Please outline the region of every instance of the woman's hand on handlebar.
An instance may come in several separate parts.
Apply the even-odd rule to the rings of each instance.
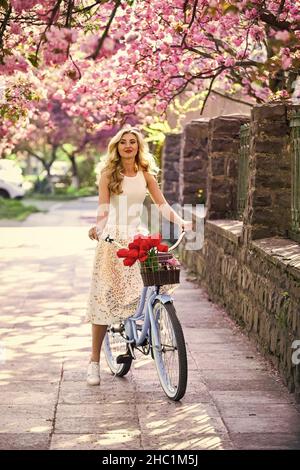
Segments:
[[[181,224],[182,231],[187,231],[192,230],[193,222],[191,221],[183,221],[182,226]]]

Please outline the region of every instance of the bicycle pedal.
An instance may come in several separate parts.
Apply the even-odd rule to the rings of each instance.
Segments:
[[[132,356],[129,354],[125,354],[117,356],[116,361],[117,364],[124,364],[128,363],[132,361]]]

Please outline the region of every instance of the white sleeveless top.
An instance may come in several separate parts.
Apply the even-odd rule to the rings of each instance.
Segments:
[[[109,235],[115,238],[117,230],[121,237],[128,238],[132,238],[135,234],[140,233],[147,235],[149,232],[147,228],[142,223],[141,218],[144,206],[143,205],[147,191],[147,184],[142,170],[139,170],[135,176],[131,177],[125,175],[121,185],[123,192],[120,194],[111,194],[110,197],[109,212],[107,221],[101,236],[100,238],[102,239]]]

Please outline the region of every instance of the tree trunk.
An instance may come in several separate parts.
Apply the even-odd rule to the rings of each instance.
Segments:
[[[54,194],[54,188],[53,183],[52,181],[50,172],[51,168],[52,165],[45,165],[45,166],[47,173],[47,178],[46,176],[47,182],[47,187],[45,188],[45,192],[47,193]]]
[[[72,187],[73,185],[76,189],[80,189],[80,183],[78,174],[78,170],[76,160],[75,154],[73,152],[73,154],[69,156],[71,162],[72,168]]]

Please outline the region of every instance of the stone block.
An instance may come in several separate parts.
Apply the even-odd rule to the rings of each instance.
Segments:
[[[220,156],[214,157],[211,158],[211,172],[212,176],[217,176],[224,175],[225,171],[225,156],[221,155]]]
[[[226,166],[225,174],[229,177],[237,178],[238,174],[238,164],[236,160],[232,158],[228,158],[225,166]]]
[[[269,154],[278,156],[279,155],[284,151],[285,147],[285,142],[281,140],[272,141],[265,139],[263,140],[255,139],[253,146],[253,152],[256,153]]]
[[[239,136],[240,126],[244,123],[249,122],[249,116],[240,115],[228,116],[225,115],[210,119],[209,129],[212,134],[223,135]]]
[[[290,188],[291,186],[291,182],[281,173],[280,175],[275,173],[276,172],[273,173],[269,170],[268,172],[264,171],[262,171],[258,168],[255,179],[256,187],[257,191],[259,187],[265,188],[264,189],[268,188],[274,190],[282,188]]]
[[[257,206],[270,207],[272,206],[272,198],[270,194],[266,192],[255,190],[254,190],[253,194],[253,198],[252,200],[253,206]]]
[[[239,148],[239,142],[235,141],[231,138],[230,137],[226,138],[222,138],[218,137],[220,138],[214,138],[210,141],[209,146],[209,150],[211,154],[219,152],[231,152],[236,155],[238,154]]]
[[[183,167],[183,171],[188,173],[196,171],[203,167],[203,160],[197,156],[197,157],[192,158],[188,159],[184,159]]]
[[[286,108],[285,104],[281,104],[276,103],[272,104],[263,104],[254,106],[251,113],[251,118],[255,121],[269,120],[272,121],[281,120],[285,121],[286,112]]]

